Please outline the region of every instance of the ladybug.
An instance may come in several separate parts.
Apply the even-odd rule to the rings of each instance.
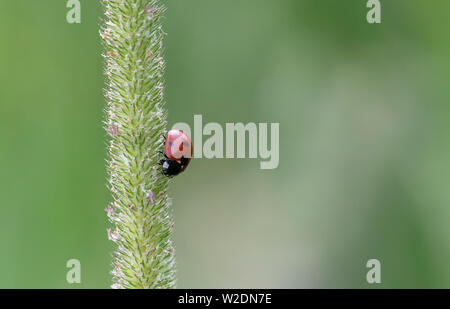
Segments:
[[[168,177],[172,177],[177,175],[184,171],[187,167],[191,159],[193,151],[192,143],[190,139],[182,130],[173,129],[168,132],[167,137],[165,137],[164,150],[163,154],[165,158],[160,160],[159,165],[163,166],[162,167],[162,174]]]

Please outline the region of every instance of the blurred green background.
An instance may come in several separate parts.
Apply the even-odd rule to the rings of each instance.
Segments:
[[[450,288],[450,48],[450,0],[404,0],[382,1],[382,24],[373,26],[366,22],[366,0],[216,0],[169,0],[165,19],[166,95],[170,123],[193,122],[193,114],[202,114],[204,122],[280,122],[280,164],[277,170],[259,170],[259,159],[195,159],[187,172],[173,181],[171,187],[176,228],[175,236],[179,288],[347,288]],[[107,220],[104,210],[109,200],[105,169],[106,134],[102,128],[104,102],[102,49],[98,33],[102,9],[98,0],[82,0],[82,24],[66,23],[66,0],[1,0],[0,11],[0,288],[107,288],[110,284],[110,253],[113,247],[106,237]],[[382,284],[373,287],[366,282],[366,261],[372,258],[381,260]],[[82,284],[66,284],[66,262],[73,257],[81,260]]]

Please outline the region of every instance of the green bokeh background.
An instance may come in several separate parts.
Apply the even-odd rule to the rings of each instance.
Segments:
[[[280,164],[277,170],[260,170],[258,159],[196,159],[186,173],[174,180],[171,187],[176,228],[175,236],[179,288],[345,288],[450,288],[450,39],[450,0],[402,0],[382,1],[382,24],[373,26],[366,22],[366,0],[216,0],[169,0],[165,22],[166,97],[170,123],[183,122],[193,123],[193,114],[203,114],[203,122],[280,122]],[[107,218],[103,210],[109,201],[105,169],[106,135],[102,127],[104,102],[102,49],[98,33],[102,9],[98,0],[82,0],[82,24],[66,23],[66,0],[1,0],[0,11],[0,288],[107,288],[110,284],[110,255],[113,245],[106,239]],[[373,287],[366,282],[366,262],[373,257],[382,263],[382,284]],[[73,257],[81,260],[82,284],[69,285],[66,281],[66,262]]]

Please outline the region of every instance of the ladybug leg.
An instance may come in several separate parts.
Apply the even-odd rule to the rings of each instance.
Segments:
[[[158,151],[156,152],[162,155],[167,159],[169,159],[165,153],[161,151]]]

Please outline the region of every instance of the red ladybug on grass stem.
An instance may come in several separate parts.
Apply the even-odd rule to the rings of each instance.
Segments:
[[[168,177],[172,177],[177,175],[184,171],[187,167],[191,159],[193,151],[192,143],[189,137],[181,130],[174,129],[169,131],[165,139],[164,150],[163,154],[165,158],[160,160],[159,164],[162,166],[162,174]]]

